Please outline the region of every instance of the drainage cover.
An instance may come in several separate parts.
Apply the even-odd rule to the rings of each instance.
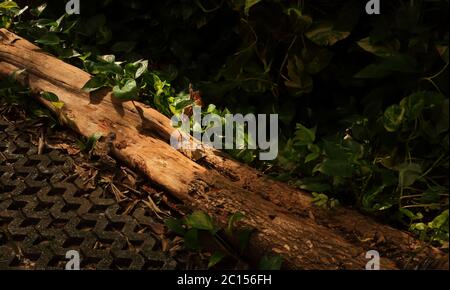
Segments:
[[[164,230],[163,221],[155,218],[142,206],[123,205],[106,187],[97,185],[86,188],[86,180],[73,172],[74,159],[61,150],[47,149],[39,155],[35,129],[23,128],[17,124],[6,121],[0,115],[0,269],[64,269],[67,262],[66,253],[71,249],[79,252],[81,269],[173,269],[182,267],[175,256],[166,249],[170,242],[160,240],[161,233],[155,233],[152,229],[159,228]]]

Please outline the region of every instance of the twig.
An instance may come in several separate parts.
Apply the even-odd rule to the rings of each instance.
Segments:
[[[43,152],[45,147],[45,142],[43,128],[40,129],[40,134],[38,144],[38,155],[42,155]]]

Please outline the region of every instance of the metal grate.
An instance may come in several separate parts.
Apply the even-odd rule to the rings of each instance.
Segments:
[[[37,154],[37,146],[33,144],[31,134],[6,121],[0,120],[0,269],[63,269],[67,261],[65,255],[68,250],[76,250],[80,253],[82,269],[175,269],[179,263],[167,253],[163,252],[156,236],[148,228],[157,222],[141,206],[128,213],[113,196],[105,194],[105,189],[98,187],[86,190],[80,177],[74,176],[71,167],[72,159],[57,150],[50,150],[41,155]]]

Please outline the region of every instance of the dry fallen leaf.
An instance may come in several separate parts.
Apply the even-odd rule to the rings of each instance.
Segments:
[[[71,135],[65,132],[54,132],[51,137],[45,140],[45,143],[48,148],[52,149],[63,150],[67,152],[70,156],[76,155],[80,153],[80,150],[76,144],[76,142],[75,138]]]
[[[43,151],[44,153],[45,146],[45,142],[43,129],[41,127],[40,134],[38,142],[38,155],[42,155]]]
[[[154,233],[160,236],[164,234],[165,232],[165,226],[163,224],[157,223],[149,223],[149,226]]]
[[[85,166],[81,166],[74,164],[73,163],[75,172],[83,181],[83,183],[85,187],[85,189],[95,189],[96,185],[96,184],[95,180],[98,175],[98,170],[95,169],[90,167],[86,168]]]

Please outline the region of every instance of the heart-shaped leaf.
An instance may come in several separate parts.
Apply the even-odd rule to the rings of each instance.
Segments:
[[[137,96],[138,90],[136,81],[133,79],[129,79],[125,80],[125,84],[123,86],[115,85],[113,89],[113,95],[117,98],[123,101],[132,100],[137,98]]]
[[[42,98],[50,102],[58,102],[59,100],[58,96],[55,94],[51,92],[42,92],[41,95]]]
[[[87,92],[90,92],[95,91],[107,85],[107,80],[103,75],[94,76],[94,77],[86,83],[82,89]]]

